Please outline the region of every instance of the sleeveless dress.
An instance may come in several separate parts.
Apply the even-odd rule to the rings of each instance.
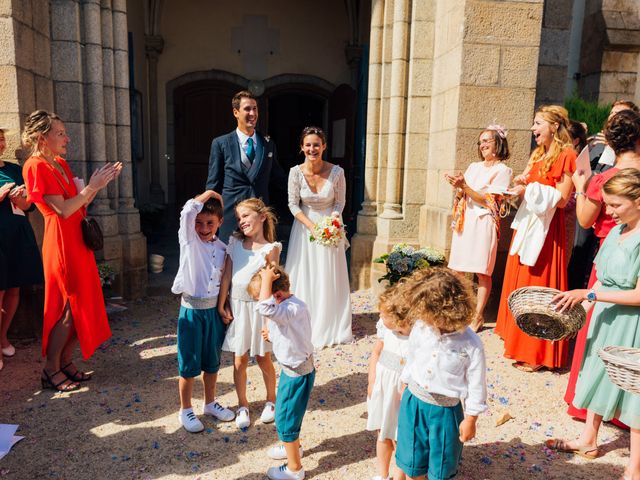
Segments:
[[[503,285],[497,317],[495,331],[504,341],[504,357],[533,365],[542,365],[551,369],[562,367],[566,364],[568,349],[568,339],[554,342],[530,337],[518,328],[507,304],[510,293],[523,286],[539,286],[553,288],[563,291],[567,290],[568,283],[566,249],[566,229],[564,208],[557,208],[551,221],[542,249],[534,266],[528,266],[520,263],[520,258],[517,254],[508,256],[505,269]],[[559,156],[546,174],[542,176],[539,171],[542,160],[532,165],[527,182],[535,182],[554,187],[560,182],[564,174],[572,175],[576,168],[576,152],[571,148],[567,148]]]
[[[65,305],[69,303],[83,358],[88,359],[101,344],[112,335],[108,322],[102,290],[94,254],[84,243],[80,224],[86,213],[85,207],[80,209],[66,219],[56,214],[44,200],[44,195],[62,195],[65,200],[76,196],[77,192],[72,173],[66,161],[60,157],[55,158],[65,172],[66,179],[51,165],[44,159],[37,157],[30,157],[24,165],[24,174],[29,200],[35,203],[44,218],[44,235],[42,249],[45,283],[45,292],[42,355],[46,355],[50,331],[61,318]]]
[[[43,272],[42,261],[35,237],[27,216],[14,213],[8,194],[0,203],[0,290],[43,283]],[[21,167],[13,163],[5,162],[4,166],[0,167],[0,186],[9,183],[14,183],[18,186],[24,184]]]
[[[498,233],[490,210],[474,202],[471,198],[467,198],[463,228],[462,232],[453,231],[448,267],[459,272],[468,272],[491,275],[495,265],[498,242]],[[485,194],[490,187],[507,189],[511,183],[512,170],[500,161],[489,167],[484,166],[484,162],[475,162],[469,165],[464,175],[465,181],[470,188],[479,193]]]
[[[367,409],[368,413],[367,430],[380,430],[378,440],[391,439],[396,441],[397,433],[398,416],[401,400],[400,390],[401,386],[400,376],[408,354],[408,337],[397,333],[387,328],[381,318],[376,325],[378,339],[382,340],[384,345],[381,353],[381,357],[376,365],[376,376],[371,397],[367,401]]]
[[[227,251],[233,263],[231,286],[231,307],[234,319],[228,327],[222,348],[225,351],[233,352],[235,356],[241,356],[248,352],[250,356],[263,356],[267,353],[272,351],[271,343],[267,342],[262,338],[261,331],[263,324],[263,317],[255,311],[256,302],[250,296],[247,289],[251,279],[256,272],[265,265],[267,255],[275,248],[280,252],[283,246],[278,242],[267,244],[255,251],[244,248],[241,240],[234,236],[230,236]]]
[[[603,302],[596,302],[590,322],[582,365],[578,377],[573,405],[577,408],[590,410],[602,416],[605,421],[617,418],[632,429],[640,429],[640,395],[629,393],[616,386],[610,381],[602,361],[598,356],[598,350],[609,345],[640,349],[640,309],[636,306],[627,306]],[[620,237],[624,224],[614,227],[605,240],[595,260],[597,278],[602,284],[598,291],[634,290],[640,275],[640,234],[636,233],[620,241]]]
[[[350,286],[346,258],[347,242],[336,247],[324,246],[309,240],[310,232],[301,222],[295,219],[290,236],[285,270],[289,274],[292,292],[307,304],[311,313],[312,331],[312,342],[315,349],[352,341],[351,320]],[[289,209],[294,216],[301,211],[314,223],[334,212],[342,213],[345,205],[346,186],[344,172],[340,166],[334,165],[328,178],[316,194],[311,190],[299,166],[295,166],[290,170],[288,185]]]

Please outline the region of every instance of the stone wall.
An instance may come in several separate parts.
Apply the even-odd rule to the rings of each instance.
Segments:
[[[358,217],[358,233],[353,240],[352,283],[359,287],[374,285],[382,270],[370,264],[371,258],[387,251],[399,241],[448,249],[450,241],[450,215],[453,189],[443,180],[443,174],[464,170],[472,162],[477,160],[476,140],[483,128],[496,121],[508,127],[512,159],[509,164],[517,174],[526,166],[530,147],[530,127],[534,108],[543,11],[543,0],[439,0],[406,2],[407,10],[397,7],[398,1],[379,0],[373,2],[365,189],[365,201]],[[402,54],[408,65],[406,83],[392,81],[394,63]],[[404,18],[411,18],[407,29],[401,29],[390,19],[406,11]],[[407,34],[408,49],[391,49],[401,41],[392,42],[396,35]]]
[[[541,31],[540,52],[538,63],[538,74],[536,90],[536,105],[547,104],[563,104],[566,92],[567,70],[569,58],[571,29],[572,25],[572,11],[574,0],[554,0],[545,2],[544,6],[543,23]]]
[[[105,237],[105,250],[98,253],[98,260],[108,262],[118,273],[114,290],[128,297],[143,296],[146,286],[146,240],[140,232],[138,211],[134,208],[131,168],[129,90],[128,78],[126,2],[122,0],[34,0],[28,1],[12,0],[0,3],[0,125],[9,127],[8,146],[5,159],[15,161],[28,155],[19,149],[19,133],[25,117],[37,108],[57,112],[64,121],[70,140],[67,159],[75,175],[87,179],[92,171],[107,162],[121,161],[125,164],[120,178],[97,196],[89,211],[101,224]],[[41,241],[43,229],[40,216],[35,212],[31,218],[37,238]]]

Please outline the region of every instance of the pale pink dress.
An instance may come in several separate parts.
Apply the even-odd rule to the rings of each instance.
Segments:
[[[494,269],[498,239],[494,221],[489,210],[476,203],[467,196],[467,204],[464,219],[464,227],[461,233],[453,232],[448,268],[458,271],[491,275]],[[498,162],[489,167],[484,166],[484,162],[475,162],[469,165],[464,175],[465,181],[470,188],[479,193],[485,193],[489,190],[509,188],[512,176],[512,170],[503,163]]]

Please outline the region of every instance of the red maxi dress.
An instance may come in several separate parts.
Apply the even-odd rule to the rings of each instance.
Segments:
[[[571,370],[566,391],[564,398],[568,405],[568,413],[573,417],[581,419],[586,419],[587,410],[574,407],[573,403],[578,376],[584,357],[586,342],[593,309],[587,314],[587,316],[585,324],[577,335],[574,350],[571,366]],[[593,177],[589,183],[586,193],[587,198],[599,202],[602,206],[599,214],[594,224],[594,233],[600,240],[600,246],[610,231],[617,223],[607,214],[602,195],[602,186],[620,170],[616,168],[611,168],[600,174]],[[594,264],[591,272],[587,288],[591,288],[597,280],[596,269]],[[611,422],[624,428],[629,428],[614,417]]]
[[[554,342],[538,339],[527,335],[518,328],[507,304],[509,294],[519,288],[526,286],[544,286],[564,291],[568,287],[565,217],[564,208],[557,208],[550,224],[543,246],[536,263],[533,267],[521,264],[518,255],[509,255],[507,260],[495,331],[504,341],[504,357],[534,365],[542,365],[551,369],[562,367],[566,362],[568,351],[568,340]],[[568,147],[561,153],[545,176],[541,176],[539,171],[542,160],[533,165],[527,179],[528,184],[535,182],[554,187],[562,178],[564,173],[572,175],[575,170],[576,152]]]
[[[54,167],[42,158],[34,156],[28,159],[24,166],[23,172],[29,200],[35,203],[44,218],[44,236],[42,249],[45,283],[45,293],[42,354],[46,355],[49,336],[52,329],[61,318],[66,304],[69,303],[83,358],[88,359],[101,344],[111,336],[99,277],[94,254],[83,242],[80,223],[85,215],[85,208],[80,209],[66,219],[56,214],[44,201],[44,195],[63,195],[65,200],[77,196],[77,191],[70,168],[64,159],[56,158],[66,174],[67,179]]]

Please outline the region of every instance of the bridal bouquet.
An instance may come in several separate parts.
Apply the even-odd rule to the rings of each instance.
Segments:
[[[346,234],[345,227],[338,215],[324,216],[316,225],[313,231],[310,235],[309,240],[325,246],[331,246],[336,247],[346,240]]]
[[[442,251],[429,247],[417,249],[404,243],[394,245],[390,253],[384,254],[373,260],[375,263],[386,264],[387,273],[379,279],[379,282],[386,280],[392,285],[399,281],[402,277],[409,276],[413,271],[427,267],[443,265],[445,262],[445,257]]]

